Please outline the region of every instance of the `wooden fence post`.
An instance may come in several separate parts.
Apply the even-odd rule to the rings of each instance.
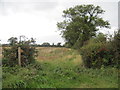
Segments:
[[[18,47],[18,65],[21,66],[21,49],[22,48]]]

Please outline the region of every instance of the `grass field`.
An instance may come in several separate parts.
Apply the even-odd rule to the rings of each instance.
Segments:
[[[117,88],[118,86],[118,70],[114,68],[108,67],[110,68],[94,69],[87,69],[83,67],[82,63],[82,59],[78,52],[74,50],[67,48],[62,48],[44,47],[41,47],[37,48],[39,52],[38,51],[38,56],[36,59],[37,61],[33,64],[30,65],[26,67],[18,67],[20,66],[12,67],[3,67],[3,80],[2,78],[3,84],[3,88]]]
[[[50,60],[54,61],[53,60],[61,61],[72,60],[72,62],[82,64],[82,60],[80,55],[79,55],[77,51],[70,49],[66,48],[62,48],[56,47],[57,48],[49,47],[39,47],[37,48],[38,52],[38,58],[37,56],[36,60],[41,61],[52,61]]]

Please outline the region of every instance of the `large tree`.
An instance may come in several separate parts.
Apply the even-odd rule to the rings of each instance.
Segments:
[[[109,28],[109,24],[110,25],[108,21],[103,20],[103,18],[99,16],[105,12],[106,11],[102,10],[100,6],[88,5],[77,5],[77,6],[69,8],[69,9],[63,11],[63,17],[65,19],[61,22],[57,23],[58,29],[61,30],[62,34],[62,37],[65,38],[66,42],[69,46],[70,47],[78,48],[79,47],[83,46],[84,42],[85,42],[91,38],[91,37],[96,36],[96,32],[101,28],[103,27],[104,28]]]

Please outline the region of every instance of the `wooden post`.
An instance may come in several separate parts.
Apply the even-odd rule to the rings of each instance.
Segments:
[[[21,49],[22,48],[18,47],[18,65],[21,66]]]

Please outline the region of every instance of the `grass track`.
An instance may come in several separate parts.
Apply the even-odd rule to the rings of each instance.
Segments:
[[[77,51],[71,49],[65,48],[42,47],[38,48],[37,48],[39,52],[38,53],[37,62],[26,67],[18,67],[18,66],[11,68],[13,67],[3,67],[3,88],[44,88],[117,88],[118,86],[118,70],[114,68],[109,67],[111,68],[95,69],[87,69],[83,67],[82,66],[82,61],[81,57]]]

